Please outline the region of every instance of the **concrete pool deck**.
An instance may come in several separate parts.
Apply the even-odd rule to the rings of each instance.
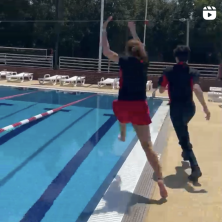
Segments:
[[[144,222],[152,222],[156,221],[161,222],[175,222],[173,221],[188,222],[198,221],[205,222],[222,222],[222,190],[221,186],[222,182],[222,175],[219,170],[222,166],[221,155],[222,157],[222,110],[217,103],[208,103],[212,116],[209,122],[205,121],[201,106],[195,99],[197,110],[195,116],[189,125],[190,134],[195,153],[198,159],[203,175],[200,179],[201,187],[188,186],[187,180],[184,176],[184,170],[181,166],[181,152],[174,129],[170,124],[168,142],[167,142],[162,161],[164,175],[168,177],[167,181],[165,181],[168,186],[169,197],[167,203],[162,205],[151,205]],[[152,199],[158,198],[158,191],[156,188]]]
[[[211,221],[216,222],[222,222],[222,189],[220,186],[222,183],[222,174],[219,174],[222,163],[221,159],[222,153],[221,147],[222,139],[222,109],[220,108],[218,103],[208,103],[212,116],[209,122],[205,121],[203,112],[199,104],[195,99],[197,108],[196,115],[189,125],[191,140],[200,165],[202,169],[203,175],[200,179],[201,187],[194,187],[187,183],[185,171],[182,167],[181,160],[181,150],[171,123],[168,129],[168,137],[165,150],[162,156],[163,171],[166,178],[165,182],[168,187],[169,197],[167,202],[163,204],[147,204],[148,210],[146,215],[144,218],[144,222],[152,222],[156,221],[161,222],[172,222],[176,221],[185,222],[191,222],[196,221],[207,222]],[[7,85],[45,88],[95,92],[108,93],[117,93],[117,90],[110,89],[110,87],[104,87],[100,89],[95,85],[86,85],[82,87],[64,87],[48,85],[39,85],[38,81],[18,83],[14,82],[7,82],[1,79],[0,85]],[[159,199],[158,189],[155,189],[153,196],[149,197],[155,200]],[[127,221],[134,221],[130,217]],[[148,92],[148,96],[150,96],[152,92]],[[207,94],[204,95],[207,101]],[[160,96],[158,92],[156,96]],[[167,96],[166,92],[163,96]],[[143,222],[142,220],[138,222]]]

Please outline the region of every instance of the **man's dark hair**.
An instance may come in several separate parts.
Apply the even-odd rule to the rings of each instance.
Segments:
[[[177,46],[174,50],[174,57],[177,57],[180,62],[184,62],[188,61],[190,53],[190,48],[188,46],[181,45]]]

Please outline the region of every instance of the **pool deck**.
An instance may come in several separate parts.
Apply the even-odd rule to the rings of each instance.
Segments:
[[[221,159],[222,155],[222,144],[221,146],[222,138],[222,110],[217,103],[209,103],[209,107],[212,117],[209,122],[205,121],[203,112],[199,103],[196,100],[197,111],[195,116],[189,125],[189,129],[192,143],[201,168],[204,175],[200,179],[201,187],[197,187],[189,186],[184,176],[184,171],[181,162],[181,151],[174,131],[172,125],[170,125],[168,143],[163,155],[163,174],[169,178],[166,184],[172,188],[168,188],[169,195],[168,202],[162,205],[151,205],[148,211],[146,218],[143,222],[152,222],[156,221],[161,222],[192,222],[196,221],[205,222],[222,222],[222,190],[221,186],[222,182],[222,176],[221,172],[222,163]],[[158,189],[156,189],[152,198],[155,199],[159,197]],[[199,191],[199,193],[195,193],[195,191]],[[206,94],[205,97],[207,99]]]
[[[220,187],[222,183],[222,174],[220,173],[222,165],[221,157],[222,155],[221,143],[222,139],[222,109],[220,108],[218,103],[209,103],[209,107],[212,117],[209,122],[205,121],[201,107],[195,98],[197,109],[195,116],[189,125],[191,140],[193,144],[195,153],[197,156],[203,175],[200,179],[201,186],[195,187],[189,184],[186,179],[186,174],[183,172],[189,172],[183,168],[181,162],[181,151],[175,133],[171,124],[168,130],[168,141],[164,152],[162,156],[163,171],[166,178],[165,182],[168,188],[169,197],[167,202],[161,205],[147,205],[148,210],[144,222],[152,222],[156,221],[161,222],[192,222],[196,221],[207,222],[211,221],[216,222],[222,222],[222,188]],[[107,93],[117,93],[117,90],[110,89],[110,87],[104,87],[100,89],[94,85],[87,85],[83,87],[64,87],[48,85],[42,86],[38,84],[38,81],[19,83],[12,82],[8,83],[1,79],[0,85],[8,85],[30,87],[28,86],[36,87],[58,89],[63,89],[79,91],[83,91]],[[152,199],[157,200],[159,199],[158,189],[155,189]],[[152,95],[149,91],[147,95]],[[207,94],[205,94],[206,99],[207,101]],[[167,96],[166,92],[163,96]]]

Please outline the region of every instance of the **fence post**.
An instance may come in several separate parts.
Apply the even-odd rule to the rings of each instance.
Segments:
[[[221,62],[218,67],[218,73],[217,78],[222,80],[222,62]]]
[[[110,71],[110,60],[108,58],[108,74]]]
[[[100,21],[100,38],[99,42],[100,40],[99,45],[99,59],[98,68],[98,72],[101,72],[102,66],[102,37],[103,29],[104,13],[104,0],[101,0],[101,8],[100,12],[101,10]]]
[[[54,56],[52,54],[51,59],[51,66],[52,70],[54,66],[53,59],[54,61]]]
[[[55,69],[58,69],[58,61],[59,51],[58,53],[59,47],[60,36],[61,26],[60,21],[63,17],[63,1],[61,0],[56,0],[56,19],[57,21],[55,25],[56,36],[55,49]]]

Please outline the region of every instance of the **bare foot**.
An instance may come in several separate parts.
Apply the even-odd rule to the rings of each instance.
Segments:
[[[160,196],[163,198],[167,198],[168,196],[168,194],[165,186],[163,180],[158,180],[158,183],[157,181],[159,188],[160,192]]]
[[[125,142],[125,136],[123,136],[119,135],[118,138],[120,141]]]

